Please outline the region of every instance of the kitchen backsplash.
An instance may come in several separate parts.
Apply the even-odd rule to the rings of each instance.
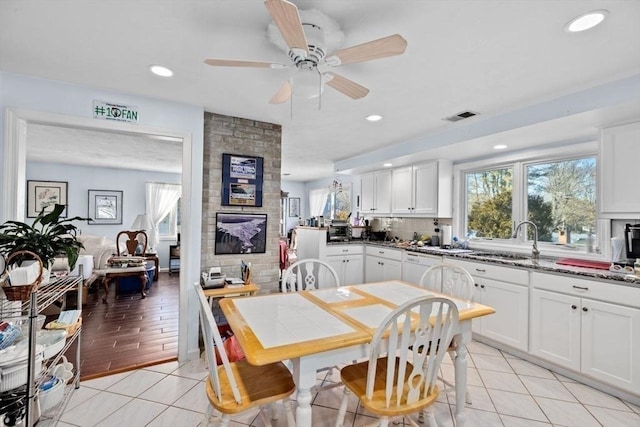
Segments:
[[[395,218],[372,218],[371,223],[372,231],[388,231],[389,237],[397,237],[403,240],[412,240],[415,231],[419,236],[423,235],[429,236],[436,235],[435,228],[439,228],[443,225],[452,225],[452,219],[438,219],[438,226],[434,225],[434,218],[428,218],[393,217]]]

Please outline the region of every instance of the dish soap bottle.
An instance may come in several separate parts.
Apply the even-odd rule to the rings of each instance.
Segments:
[[[638,277],[640,277],[640,258],[636,258],[636,260],[634,264],[635,275]]]

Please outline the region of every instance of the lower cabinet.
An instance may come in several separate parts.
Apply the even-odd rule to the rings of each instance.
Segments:
[[[538,273],[534,273],[532,296],[531,354],[620,388],[637,393],[640,388],[640,317],[640,309],[621,304],[631,304],[638,299],[636,295],[637,289],[616,285],[561,277]],[[590,299],[584,296],[612,299],[608,301]]]
[[[473,300],[481,304],[487,305],[495,309],[495,314],[481,317],[473,321],[472,328],[474,333],[488,338],[495,341],[523,351],[528,351],[529,327],[529,271],[489,264],[458,260],[445,257],[445,262],[459,265],[468,271],[474,279],[475,285]]]
[[[328,256],[325,258],[326,262],[332,266],[337,271],[341,286],[359,284],[363,283],[364,257],[363,255],[345,255],[343,256]]]
[[[366,258],[365,263],[365,280],[367,283],[372,282],[376,282],[392,280],[401,280],[402,276],[402,251],[393,249],[374,247],[365,247]]]
[[[528,287],[490,279],[474,277],[475,281],[474,301],[494,308],[496,312],[492,315],[480,317],[478,321],[474,321],[472,327],[474,332],[491,339],[524,351],[528,351]]]

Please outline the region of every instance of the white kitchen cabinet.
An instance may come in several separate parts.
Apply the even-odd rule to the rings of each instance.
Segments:
[[[360,284],[364,282],[364,254],[362,245],[355,245],[350,244],[346,245],[327,245],[320,251],[321,255],[320,259],[330,264],[336,271],[341,285],[347,285]]]
[[[474,333],[523,351],[528,351],[528,339],[529,335],[528,326],[529,300],[528,275],[527,271],[484,263],[478,263],[445,258],[445,262],[456,264],[466,269],[474,277],[475,285],[473,301],[495,308],[496,313],[473,320],[472,329]]]
[[[360,206],[360,214],[389,214],[391,211],[391,170],[387,170],[361,175]]]
[[[402,252],[401,250],[370,246],[365,247],[365,279],[366,283],[393,280],[401,280],[402,274]]]
[[[432,162],[392,170],[392,213],[397,214],[436,217],[452,217],[452,165],[450,161],[439,160]]]
[[[619,218],[626,219],[640,215],[640,166],[640,121],[629,124],[601,129],[600,138],[598,204],[599,216],[605,218]]]
[[[532,301],[531,354],[628,391],[637,392],[640,387],[640,310],[637,305],[640,301],[640,289],[631,287],[534,272],[532,283]]]
[[[537,289],[533,289],[531,294],[532,298],[531,308],[532,312],[531,319],[531,354],[576,371],[580,371],[580,298]]]
[[[329,256],[324,260],[331,265],[337,272],[341,286],[359,284],[363,283],[364,255],[346,255],[344,256]]]
[[[402,272],[402,280],[414,284],[419,284],[422,275],[431,267],[442,263],[442,257],[440,256],[430,255],[405,251],[403,255]]]

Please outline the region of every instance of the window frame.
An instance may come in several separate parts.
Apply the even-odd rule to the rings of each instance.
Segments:
[[[165,217],[169,217],[170,224],[168,233],[162,233],[158,229],[158,236],[160,241],[173,241],[177,240],[177,235],[179,231],[180,224],[178,224],[178,204],[181,203],[181,197],[180,197],[170,212]]]
[[[585,142],[536,150],[527,150],[497,157],[486,158],[481,160],[454,165],[454,197],[461,209],[454,213],[454,235],[461,236],[466,236],[467,208],[465,174],[485,170],[513,167],[512,217],[514,221],[526,220],[525,215],[527,211],[527,177],[525,176],[528,165],[578,159],[586,157],[594,157],[596,161],[596,198],[599,197],[599,175],[601,171],[597,140],[589,139]],[[548,242],[538,242],[538,247],[542,255],[557,257],[577,257],[596,260],[609,260],[611,251],[609,243],[611,234],[609,219],[597,217],[596,221],[597,245],[601,248],[601,253],[590,253],[556,245]],[[526,233],[521,233],[517,239],[474,239],[469,241],[470,246],[474,249],[496,250],[525,253],[531,253],[531,241],[526,240]]]

